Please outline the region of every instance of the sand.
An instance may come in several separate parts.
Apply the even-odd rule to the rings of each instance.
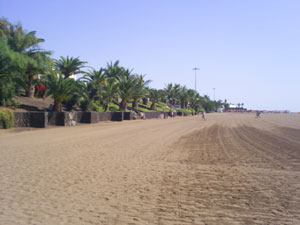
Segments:
[[[0,225],[47,224],[51,225],[70,224],[126,224],[131,225],[146,224],[177,225],[192,224],[300,224],[300,115],[283,115],[263,114],[261,119],[256,119],[254,114],[224,114],[207,114],[207,121],[202,121],[200,116],[159,120],[112,122],[78,126],[43,129],[0,131]]]

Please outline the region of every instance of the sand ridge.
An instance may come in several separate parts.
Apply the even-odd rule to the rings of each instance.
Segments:
[[[264,115],[256,120],[254,114],[209,114],[205,122],[199,117],[187,117],[163,120],[132,121],[121,123],[106,123],[83,126],[32,130],[23,132],[8,131],[0,131],[0,224],[132,224],[281,224],[300,224],[300,115]]]

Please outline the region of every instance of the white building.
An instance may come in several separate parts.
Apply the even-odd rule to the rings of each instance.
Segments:
[[[229,109],[234,109],[239,108],[238,105],[234,104],[229,104]]]

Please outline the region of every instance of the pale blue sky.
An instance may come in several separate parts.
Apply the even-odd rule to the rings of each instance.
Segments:
[[[226,99],[233,103],[245,103],[245,107],[252,109],[287,109],[293,111],[300,111],[300,13],[300,0],[282,0],[222,0],[183,0],[179,1],[173,0],[114,0],[88,0],[84,1],[78,0],[0,0],[0,16],[6,18],[12,22],[21,22],[27,31],[37,30],[37,36],[46,40],[42,47],[53,52],[53,57],[66,56],[79,57],[95,68],[104,67],[108,61],[120,60],[120,64],[126,67],[134,69],[136,73],[147,74],[146,78],[153,80],[150,86],[156,88],[164,88],[167,83],[178,83],[194,89],[194,74],[193,67],[199,67],[197,89],[202,95],[207,94],[213,98],[213,88],[216,87],[216,99]]]

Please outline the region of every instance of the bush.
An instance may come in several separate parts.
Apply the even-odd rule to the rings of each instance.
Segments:
[[[109,112],[119,112],[119,106],[115,104],[111,103],[109,106]]]
[[[0,109],[0,124],[2,124],[5,129],[12,128],[14,124],[14,113],[10,110],[6,109],[2,109],[1,111]]]
[[[63,102],[66,107],[67,112],[68,111],[71,111],[75,105],[76,105],[79,100],[79,97],[77,95],[73,95],[72,97]]]
[[[86,99],[82,100],[80,102],[80,107],[82,111],[86,111],[89,110],[90,106],[90,101]]]
[[[100,112],[104,112],[104,110],[103,106],[98,103],[94,102],[92,104],[92,110],[95,111]]]
[[[192,109],[185,109],[180,108],[176,109],[177,112],[181,112],[185,115],[188,115],[194,112],[194,110]]]
[[[5,85],[1,84],[1,79],[0,82],[0,106],[5,106],[3,107],[10,106],[13,104],[13,100],[12,100],[15,95],[17,94],[15,86],[17,85],[13,82],[6,82],[6,84],[4,80],[4,84]]]

